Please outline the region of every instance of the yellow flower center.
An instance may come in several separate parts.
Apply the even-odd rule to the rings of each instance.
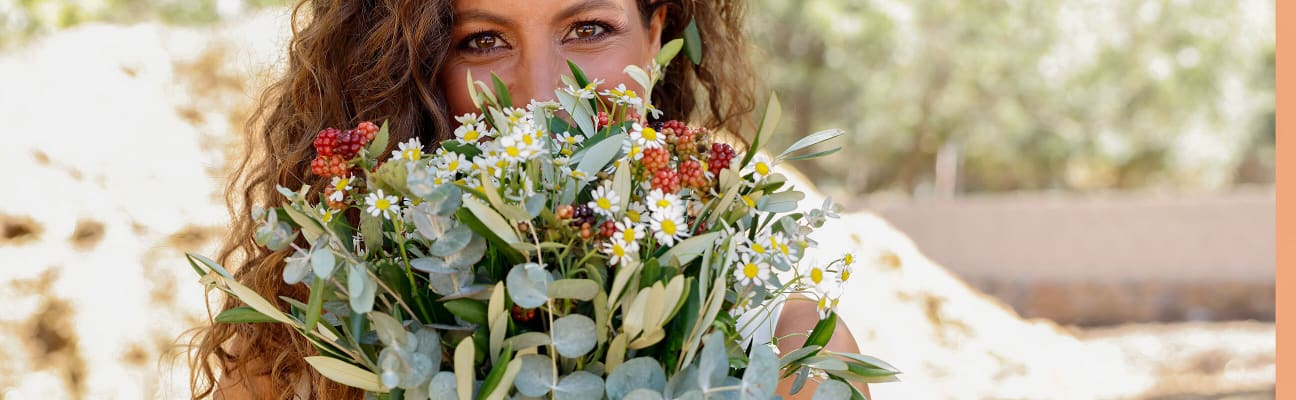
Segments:
[[[762,245],[758,243],[754,243],[751,247],[752,250],[759,254],[765,254],[766,252],[766,248]]]
[[[403,158],[413,161],[418,161],[421,157],[421,151],[418,149],[407,149],[402,154]]]
[[[851,274],[852,273],[848,270],[843,270],[840,275],[841,279],[843,282],[848,280]]]
[[[626,253],[624,247],[619,244],[614,243],[612,249],[614,256],[619,257],[624,257]]]
[[[827,297],[821,297],[818,302],[817,306],[819,310],[826,310],[828,306],[828,301]]]
[[[661,222],[661,227],[662,231],[668,235],[675,236],[677,229],[677,227],[674,221],[670,219],[666,219]]]
[[[641,218],[641,216],[639,212],[632,210],[630,210],[626,212],[627,217],[633,222],[636,223],[640,222]]]
[[[822,269],[816,267],[811,270],[810,277],[812,282],[816,284],[822,283],[823,279],[823,273]]]
[[[657,133],[654,128],[649,127],[645,127],[642,132],[642,137],[649,141],[656,141],[658,136],[657,137]]]
[[[454,171],[458,170],[460,164],[459,160],[456,159],[448,163],[447,168],[448,169],[452,171]]]
[[[623,238],[627,243],[635,241],[636,237],[635,238],[635,233],[633,229],[625,229],[623,232]]]
[[[508,146],[505,150],[506,154],[511,157],[518,157],[520,153],[520,151],[517,146]]]
[[[764,162],[757,162],[755,166],[755,170],[759,175],[764,176],[770,174],[770,168],[768,164]]]
[[[562,155],[567,156],[571,156],[574,152],[568,147],[564,147],[560,152]]]
[[[755,202],[751,197],[747,195],[742,195],[741,198],[747,206],[747,207],[751,208],[755,208]]]
[[[789,247],[785,244],[779,244],[779,249],[783,255],[787,256],[790,255]]]
[[[330,223],[334,215],[334,211],[330,210],[323,213],[322,219],[323,219],[325,223]]]
[[[384,211],[388,210],[391,205],[390,200],[383,198],[381,198],[375,202],[375,208]]]
[[[754,263],[749,262],[744,265],[743,269],[743,273],[746,278],[750,279],[754,279],[758,277],[759,273],[759,267]]]
[[[849,253],[848,253],[844,256],[844,260],[843,260],[845,265],[852,265],[854,262],[854,258],[853,254]]]
[[[480,136],[480,132],[476,131],[478,130],[472,129],[474,130],[468,130],[464,135],[464,140],[469,141],[476,141]]]
[[[656,203],[657,207],[664,209],[670,206],[671,206],[671,202],[664,198],[659,200]]]
[[[530,135],[523,135],[522,137],[522,141],[528,146],[533,144],[534,142],[534,138]]]
[[[335,188],[336,191],[344,191],[349,184],[349,178],[340,178],[334,188]]]
[[[611,204],[609,200],[605,197],[600,197],[602,198],[597,199],[596,203],[599,208],[605,210],[610,210],[611,208]]]

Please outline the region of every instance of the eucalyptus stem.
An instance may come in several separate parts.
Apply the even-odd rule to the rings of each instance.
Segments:
[[[411,292],[415,298],[416,306],[422,314],[419,315],[425,323],[431,322],[431,317],[426,308],[426,302],[421,293],[413,274],[406,247],[406,241],[403,234],[404,230],[403,222],[397,218],[392,219],[396,229],[395,235],[397,239],[399,249],[401,253],[404,270],[411,286]]]

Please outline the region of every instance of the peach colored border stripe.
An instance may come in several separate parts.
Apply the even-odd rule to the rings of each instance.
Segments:
[[[1296,108],[1296,86],[1296,44],[1296,4],[1289,0],[1278,0],[1276,5],[1276,89],[1277,147],[1276,151],[1277,201],[1276,273],[1277,327],[1277,361],[1276,399],[1296,398],[1296,368],[1292,367],[1296,359],[1296,353],[1285,350],[1296,343],[1296,332],[1291,324],[1296,304],[1296,252],[1296,181],[1296,144],[1291,135],[1296,135]]]

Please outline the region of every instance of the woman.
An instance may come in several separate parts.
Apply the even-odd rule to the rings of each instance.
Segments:
[[[275,185],[323,187],[307,175],[314,133],[328,126],[347,126],[363,120],[389,120],[394,144],[415,136],[430,144],[449,136],[451,116],[476,111],[467,92],[465,73],[481,78],[495,72],[507,85],[514,98],[550,99],[570,59],[610,87],[635,85],[621,70],[627,65],[647,65],[665,39],[678,38],[689,20],[696,20],[706,47],[704,62],[697,67],[681,57],[667,68],[668,82],[654,89],[655,105],[671,118],[692,121],[720,131],[745,132],[754,105],[751,67],[743,37],[743,3],[734,1],[688,0],[536,0],[520,4],[514,0],[318,0],[299,4],[293,12],[294,31],[285,75],[267,91],[248,131],[254,132],[247,154],[227,189],[234,224],[219,261],[226,266],[238,259],[237,279],[272,300],[284,296],[305,299],[308,290],[302,285],[288,286],[282,281],[283,252],[270,252],[253,244],[249,206],[280,201]],[[301,359],[312,351],[308,343],[284,326],[269,324],[214,324],[199,331],[191,381],[194,397],[242,398],[361,398],[359,392],[317,376]],[[810,301],[790,301],[774,329],[779,336],[808,331],[818,320]],[[853,337],[842,326],[828,347],[837,351],[857,352]],[[798,347],[803,339],[793,336],[781,343],[785,352]],[[809,398],[815,387],[810,383],[797,397]],[[239,307],[239,301],[226,299],[222,308]],[[786,394],[790,381],[780,389]]]

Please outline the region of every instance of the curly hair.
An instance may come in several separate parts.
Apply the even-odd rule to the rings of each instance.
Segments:
[[[454,19],[451,0],[367,0],[363,1],[303,0],[291,9],[292,32],[284,74],[262,92],[259,105],[247,123],[244,156],[233,171],[224,195],[233,222],[216,261],[233,268],[236,279],[286,310],[288,306],[279,297],[306,299],[309,290],[302,285],[285,285],[281,275],[286,251],[272,252],[253,242],[254,223],[248,216],[253,205],[273,207],[283,203],[275,187],[299,188],[306,183],[320,189],[324,182],[308,174],[314,134],[325,127],[353,126],[361,121],[389,121],[393,144],[417,137],[429,144],[451,136],[446,98],[434,82],[451,49],[447,39]],[[690,20],[695,20],[706,47],[704,60],[697,66],[681,55],[667,67],[668,81],[653,89],[656,106],[672,117],[730,133],[746,132],[754,105],[754,78],[744,31],[745,2],[732,0],[637,0],[645,23],[658,7],[668,7],[662,41],[680,37]],[[240,300],[228,297],[208,302],[209,322],[191,332],[190,384],[194,399],[213,395],[222,376],[237,381],[270,383],[272,393],[259,393],[263,398],[295,398],[297,386],[310,383],[310,398],[360,398],[360,391],[324,379],[307,366],[302,358],[315,353],[308,341],[281,324],[226,324],[210,322],[213,307],[223,310],[241,306]]]

